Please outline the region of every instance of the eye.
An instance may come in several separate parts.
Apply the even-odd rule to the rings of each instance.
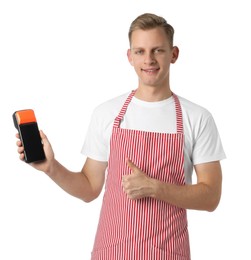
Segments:
[[[155,49],[154,52],[156,54],[164,52],[164,50],[162,49]]]
[[[142,55],[143,54],[143,50],[135,50],[134,54],[135,53],[137,55]]]

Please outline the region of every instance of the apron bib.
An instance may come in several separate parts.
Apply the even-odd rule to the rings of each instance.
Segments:
[[[182,115],[180,104],[177,96],[173,94],[174,102],[175,100],[177,132],[173,134],[149,132],[137,130],[124,129],[120,128],[120,123],[136,90],[130,93],[119,114],[114,121],[113,130],[110,143],[110,155],[108,163],[108,170],[104,195],[92,256],[92,260],[189,260],[190,256],[189,241],[186,210],[152,198],[146,198],[135,200],[128,199],[122,188],[122,176],[131,172],[126,162],[126,158],[130,158],[132,162],[150,177],[161,181],[179,185],[185,185],[184,166],[184,141]]]

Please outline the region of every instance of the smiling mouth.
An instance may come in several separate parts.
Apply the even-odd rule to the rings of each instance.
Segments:
[[[156,72],[160,69],[158,68],[154,69],[141,69],[142,71],[150,74],[151,74]]]

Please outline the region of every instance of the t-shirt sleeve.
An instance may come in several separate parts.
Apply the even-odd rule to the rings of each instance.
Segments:
[[[194,165],[204,163],[215,161],[218,161],[226,158],[226,157],[218,130],[214,120],[211,114],[209,114],[206,118],[202,119],[198,128],[198,131],[194,141],[192,156],[193,163]]]
[[[90,158],[99,161],[107,161],[108,151],[108,146],[106,138],[104,136],[104,128],[102,125],[102,120],[97,120],[98,118],[98,113],[95,109],[92,115],[88,129],[83,146],[82,145],[81,153]]]

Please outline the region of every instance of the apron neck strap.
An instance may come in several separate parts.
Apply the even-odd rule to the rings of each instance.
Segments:
[[[121,120],[122,120],[126,112],[128,106],[132,99],[135,94],[136,90],[132,90],[128,97],[127,98],[121,110],[120,111],[120,112],[116,118],[115,118],[113,127],[118,128],[119,128]]]
[[[173,96],[175,103],[176,117],[176,121],[177,133],[182,134],[183,134],[183,122],[182,111],[179,99],[176,94],[173,93],[172,92]]]

